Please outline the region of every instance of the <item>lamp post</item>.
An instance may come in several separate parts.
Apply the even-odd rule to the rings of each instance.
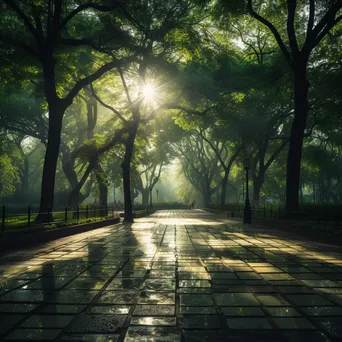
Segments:
[[[249,165],[249,159],[245,158],[244,163],[244,168],[246,172],[246,194],[245,201],[244,214],[244,218],[243,223],[247,224],[251,224],[251,209],[249,197],[248,177]]]
[[[149,191],[150,189],[150,207],[152,210],[152,187],[150,187]]]
[[[159,202],[158,198],[159,196],[159,189],[156,189],[157,201],[158,204]]]

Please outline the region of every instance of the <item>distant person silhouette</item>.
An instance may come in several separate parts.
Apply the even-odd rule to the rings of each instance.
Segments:
[[[196,204],[195,200],[193,200],[191,205],[192,207],[193,210],[195,208],[195,204]]]

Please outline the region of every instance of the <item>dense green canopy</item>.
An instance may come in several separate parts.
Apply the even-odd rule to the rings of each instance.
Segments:
[[[286,204],[287,211],[297,211],[301,202],[341,203],[342,198],[341,175],[342,159],[341,119],[342,99],[341,79],[342,73],[342,2],[329,0],[239,1],[224,1],[186,0],[88,1],[39,0],[31,1],[3,0],[0,16],[0,94],[0,199],[3,204],[40,204],[41,215],[50,207],[72,206],[93,202],[105,207],[115,197],[125,203],[125,220],[132,221],[132,201],[148,206],[157,189],[163,189],[163,201],[197,201],[205,206],[243,201],[244,163],[248,162],[254,204],[277,203]]]

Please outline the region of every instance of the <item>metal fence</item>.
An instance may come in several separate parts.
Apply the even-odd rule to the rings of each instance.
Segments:
[[[284,218],[285,214],[281,207],[269,207],[263,206],[265,207],[251,207],[252,216],[258,218],[265,218],[263,219],[272,218]],[[232,217],[237,216],[243,216],[244,211],[244,207],[242,206],[231,209],[231,215]]]
[[[1,205],[1,231],[10,230],[8,229],[14,230],[25,229],[35,227],[39,227],[48,225],[63,226],[74,224],[90,222],[95,219],[101,219],[119,217],[118,209],[114,208],[114,206],[99,207],[91,206],[78,206],[75,208],[70,208],[67,206],[56,211],[51,210],[48,208],[47,212],[41,213],[39,219],[37,220],[39,212],[39,207],[29,205],[25,208],[12,208],[11,206]]]
[[[302,211],[298,212],[291,212],[285,211],[284,207],[266,206],[261,207],[251,207],[252,217],[265,220],[270,219],[275,219],[290,220],[298,222],[310,222],[318,224],[323,224],[328,225],[335,228],[342,228],[342,215],[327,213],[317,212],[319,213],[311,213]],[[244,212],[244,206],[238,206],[240,207],[231,208],[229,215],[234,216],[242,217]]]

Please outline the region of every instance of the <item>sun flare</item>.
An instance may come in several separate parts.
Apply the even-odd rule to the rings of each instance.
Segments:
[[[142,88],[142,95],[145,100],[149,102],[154,102],[156,97],[156,87],[152,84],[147,83],[149,84],[144,84]]]

